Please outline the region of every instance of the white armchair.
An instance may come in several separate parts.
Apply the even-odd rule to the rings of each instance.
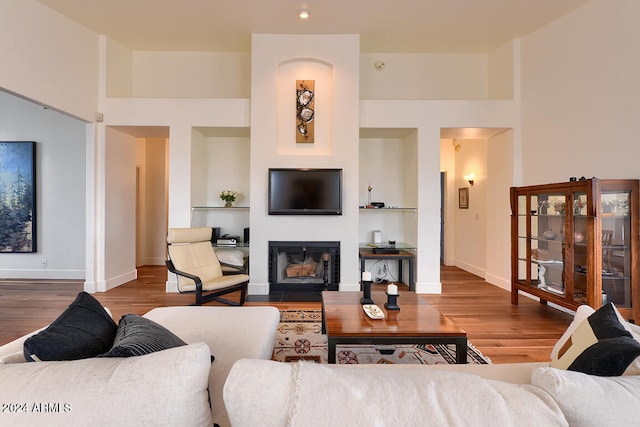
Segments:
[[[244,305],[249,277],[240,266],[235,269],[225,266],[225,275],[222,266],[211,243],[212,227],[197,227],[195,228],[171,228],[167,236],[168,252],[169,257],[166,262],[169,271],[178,276],[178,289],[181,293],[186,292],[195,292],[195,305],[201,305],[206,302],[213,300],[219,301],[230,305]],[[240,291],[240,297],[238,302],[232,301],[221,296]]]

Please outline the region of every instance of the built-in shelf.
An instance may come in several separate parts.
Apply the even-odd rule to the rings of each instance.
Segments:
[[[362,249],[384,248],[392,248],[406,250],[417,250],[416,246],[412,244],[404,242],[397,242],[392,246],[387,243],[382,243],[376,244],[369,242],[359,242],[359,248]]]
[[[248,210],[251,208],[248,206],[235,206],[231,207],[217,206],[193,206],[191,211],[204,210]]]
[[[373,208],[359,207],[360,211],[370,211],[381,212],[385,211],[392,212],[417,212],[417,208],[403,207],[391,207],[377,208]]]

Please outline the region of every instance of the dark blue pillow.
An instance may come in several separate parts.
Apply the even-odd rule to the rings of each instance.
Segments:
[[[168,330],[159,324],[151,320],[135,314],[127,314],[122,317],[119,323],[115,339],[110,350],[100,357],[122,357],[139,356],[175,347],[186,345],[184,341]]]
[[[117,325],[99,302],[92,296],[85,292],[80,292],[73,303],[55,320],[44,330],[26,340],[23,349],[24,356],[27,361],[54,361],[83,359],[93,357],[103,353],[111,347],[116,335]]]

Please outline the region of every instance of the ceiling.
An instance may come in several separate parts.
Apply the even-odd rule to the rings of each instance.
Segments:
[[[520,37],[564,15],[590,0],[314,0],[309,1],[295,0],[37,0],[97,33],[106,35],[133,50],[239,52],[250,52],[251,33],[294,34],[361,34],[361,52],[392,53],[487,53],[512,39]],[[307,8],[311,13],[311,18],[304,22],[297,18],[296,9]]]

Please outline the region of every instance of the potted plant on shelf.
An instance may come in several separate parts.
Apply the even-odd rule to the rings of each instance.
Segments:
[[[235,191],[231,190],[225,190],[220,193],[220,197],[225,203],[224,207],[232,207],[233,203],[236,199],[238,195],[239,194]]]

